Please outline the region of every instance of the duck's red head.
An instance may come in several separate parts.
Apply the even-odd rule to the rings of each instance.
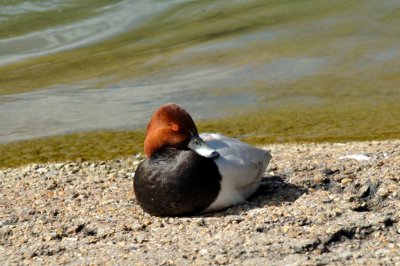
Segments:
[[[146,137],[144,143],[144,151],[147,157],[151,157],[153,153],[160,149],[167,148],[186,149],[190,148],[197,152],[201,155],[206,157],[214,158],[219,155],[216,151],[211,149],[206,152],[202,151],[208,148],[199,136],[197,128],[189,113],[182,108],[175,104],[165,104],[157,109],[151,118],[147,127]],[[201,154],[196,149],[196,147],[201,147]]]

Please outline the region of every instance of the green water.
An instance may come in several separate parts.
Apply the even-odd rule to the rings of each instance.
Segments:
[[[111,130],[139,129],[144,127],[152,110],[163,101],[174,101],[186,107],[198,121],[207,119],[199,124],[202,129],[219,131],[253,143],[299,141],[336,141],[399,138],[400,132],[400,2],[395,0],[381,1],[301,1],[138,1],[136,6],[130,1],[33,1],[42,4],[41,8],[21,8],[30,1],[2,2],[0,22],[0,116],[0,137],[4,138],[3,142],[61,133],[102,129]],[[157,86],[144,87],[147,94],[139,89],[125,92],[133,98],[111,118],[102,113],[82,122],[76,113],[63,112],[62,119],[47,118],[33,127],[26,123],[26,116],[34,111],[25,102],[40,101],[38,91],[63,95],[71,91],[74,86],[90,95],[105,94],[111,102],[119,93],[114,89],[122,84],[127,88],[158,80]],[[36,47],[35,41],[17,43],[22,46],[8,44],[3,40],[22,40],[35,33],[52,36],[49,30],[68,25],[81,25],[93,29],[87,21],[97,17],[108,23],[101,38],[94,33],[87,35],[77,32],[75,41],[68,30],[47,50]],[[71,96],[63,108],[74,109],[83,104]],[[92,127],[69,127],[73,124],[89,124],[93,121],[105,122]],[[124,128],[120,127],[127,121],[125,114],[131,114],[136,122]],[[118,14],[124,10],[128,11],[119,16],[136,17],[130,22],[118,21]],[[118,100],[106,107],[111,111],[121,105]],[[175,82],[163,84],[167,77],[176,77]],[[49,131],[55,120],[60,130]],[[24,111],[8,113],[10,109]],[[120,117],[120,123],[110,123]],[[16,121],[24,121],[14,128]],[[12,138],[22,131],[24,135]],[[141,107],[132,110],[129,106]],[[47,113],[58,113],[50,109]]]

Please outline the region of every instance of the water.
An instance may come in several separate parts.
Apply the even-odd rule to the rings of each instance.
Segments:
[[[378,104],[390,106],[391,117],[400,110],[393,102],[400,101],[400,2],[396,0],[378,1],[193,1],[152,1],[146,0],[126,1],[78,0],[4,1],[0,2],[0,142],[5,142],[80,131],[128,129],[144,128],[153,109],[165,102],[175,102],[185,107],[197,119],[216,118],[264,110],[260,115],[268,115],[268,110],[286,110],[296,106],[305,109],[332,106],[351,109],[352,114]],[[356,128],[358,118],[355,114],[353,123]],[[318,123],[318,117],[309,117]]]
[[[172,76],[153,81],[134,82],[130,81],[99,89],[91,90],[84,86],[72,86],[53,89],[2,97],[5,101],[0,106],[0,115],[2,126],[2,141],[10,141],[26,137],[38,137],[49,134],[60,134],[81,131],[86,131],[104,129],[128,129],[145,127],[151,114],[157,107],[166,102],[181,102],[185,105],[199,117],[206,118],[212,117],[219,113],[227,115],[226,110],[218,110],[219,105],[227,106],[233,104],[239,107],[257,102],[256,96],[240,92],[234,93],[224,97],[216,97],[212,95],[206,95],[196,92],[199,82],[209,81],[210,85],[214,79],[224,79],[221,69],[215,70],[210,69],[198,73],[192,72],[185,75]]]

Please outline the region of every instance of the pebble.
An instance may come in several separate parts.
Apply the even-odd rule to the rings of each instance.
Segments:
[[[348,178],[344,178],[340,181],[341,183],[341,184],[346,186],[346,185],[350,184],[353,180],[354,179]]]
[[[199,252],[199,254],[203,256],[207,254],[208,254],[208,250],[206,249],[201,249]]]
[[[325,175],[321,174],[317,174],[316,176],[315,174],[314,181],[317,184],[321,184],[327,182],[327,180],[329,180]]]
[[[385,197],[389,195],[390,192],[389,191],[387,188],[388,187],[382,186],[378,189],[377,194],[377,195],[381,197]]]

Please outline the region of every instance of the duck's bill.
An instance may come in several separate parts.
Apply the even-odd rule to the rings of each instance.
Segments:
[[[192,137],[188,145],[188,148],[192,150],[201,156],[208,158],[212,158],[214,159],[218,157],[219,155],[219,153],[214,149],[213,149],[206,144],[199,136],[196,136],[192,135]]]

